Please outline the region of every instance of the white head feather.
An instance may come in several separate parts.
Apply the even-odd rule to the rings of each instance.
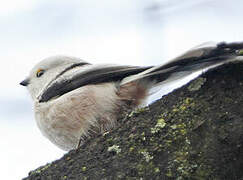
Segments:
[[[42,92],[49,83],[56,78],[56,76],[62,72],[65,69],[74,64],[84,62],[86,62],[78,58],[73,57],[61,56],[54,56],[44,59],[34,66],[29,75],[26,79],[28,81],[28,85],[27,88],[31,96],[34,101],[37,100],[38,95]],[[39,71],[42,70],[43,74],[39,77],[37,77],[37,72]]]

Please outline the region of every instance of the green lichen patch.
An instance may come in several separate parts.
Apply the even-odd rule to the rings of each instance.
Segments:
[[[198,78],[191,82],[189,86],[188,85],[188,90],[191,91],[198,91],[206,81],[206,78],[198,77],[200,78]]]
[[[150,153],[145,150],[147,149],[142,149],[144,150],[140,150],[140,152],[143,156],[146,161],[147,162],[148,162],[153,159],[153,156],[149,154]]]
[[[149,107],[145,106],[147,107],[137,108],[129,113],[128,116],[129,117],[133,117],[135,115],[139,115],[137,114],[143,113],[149,111]]]
[[[166,126],[165,120],[162,118],[161,118],[157,120],[157,125],[156,123],[155,127],[151,128],[151,133],[153,134],[158,132]]]
[[[87,167],[83,166],[82,169],[82,170],[84,173],[87,169]]]
[[[44,166],[42,166],[35,170],[30,172],[29,174],[31,175],[36,174],[38,174],[42,172],[43,171],[44,171],[50,167],[52,165],[49,163]]]
[[[119,146],[118,145],[114,145],[109,147],[108,148],[108,152],[116,152],[117,154],[121,152],[121,150]]]

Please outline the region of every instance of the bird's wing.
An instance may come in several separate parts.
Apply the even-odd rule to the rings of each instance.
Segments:
[[[60,96],[64,94],[80,87],[91,84],[95,84],[109,82],[114,82],[119,81],[128,76],[136,74],[148,69],[152,67],[125,66],[108,64],[105,65],[90,65],[78,67],[76,67],[72,69],[69,68],[67,72],[63,73],[58,77],[51,82],[47,86],[39,96],[38,98],[40,103],[41,102],[46,102],[52,98]]]

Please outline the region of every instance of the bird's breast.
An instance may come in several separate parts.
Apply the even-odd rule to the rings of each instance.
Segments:
[[[84,86],[67,93],[60,97],[49,101],[44,103],[35,103],[35,116],[37,124],[43,135],[49,139],[53,143],[59,147],[64,150],[68,150],[76,148],[80,138],[92,135],[92,133],[99,133],[108,130],[115,125],[118,110],[120,107],[121,101],[117,95],[117,90],[115,84],[111,83],[104,83],[104,84]]]

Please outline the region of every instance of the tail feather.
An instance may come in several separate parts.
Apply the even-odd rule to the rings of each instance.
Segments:
[[[162,65],[156,66],[146,70],[138,74],[130,76],[124,79],[120,84],[124,84],[135,81],[155,81],[155,85],[160,85],[161,83],[166,84],[164,83],[169,82],[184,78],[196,72],[200,71],[202,73],[198,73],[198,77],[201,74],[206,72],[209,70],[228,63],[238,61],[243,61],[243,42],[237,43],[226,43],[222,42],[224,43],[220,43],[208,46],[203,45],[192,49],[188,51],[182,55]]]

